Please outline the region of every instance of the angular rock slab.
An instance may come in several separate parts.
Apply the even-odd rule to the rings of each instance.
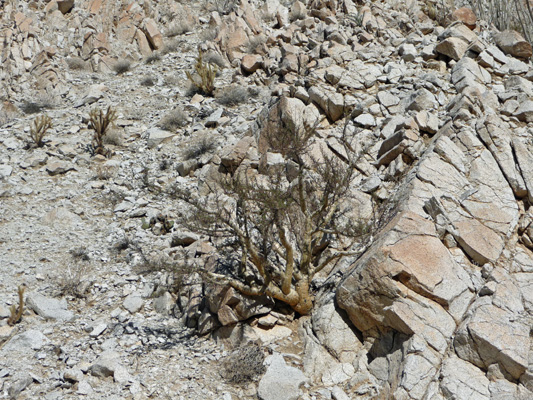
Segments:
[[[49,298],[42,295],[39,293],[33,292],[28,294],[26,300],[27,306],[43,318],[48,319],[71,321],[74,317],[74,312],[67,310],[67,303],[65,299],[58,300],[53,298]]]
[[[491,365],[497,363],[516,380],[528,369],[528,357],[530,346],[530,325],[515,313],[507,311],[488,303],[485,299],[481,298],[480,303],[469,320],[459,331],[455,339],[454,346],[459,357],[482,368],[487,368]]]
[[[259,398],[262,400],[298,400],[300,392],[299,388],[307,379],[303,373],[298,369],[287,365],[281,354],[275,354],[267,358],[266,362],[271,361],[265,374],[259,382],[258,391]]]
[[[358,262],[351,274],[346,277],[337,290],[337,302],[342,309],[346,310],[351,321],[365,335],[375,336],[390,329],[409,335],[418,334],[435,349],[442,352],[446,347],[447,341],[455,329],[455,322],[445,309],[457,298],[467,291],[465,279],[449,252],[437,237],[433,222],[411,212],[400,212],[386,227],[382,239],[376,242]]]
[[[441,389],[444,395],[450,398],[478,400],[485,400],[490,398],[489,385],[489,381],[483,372],[472,364],[462,360],[456,356],[452,356],[444,361],[441,373],[443,377],[441,384]]]

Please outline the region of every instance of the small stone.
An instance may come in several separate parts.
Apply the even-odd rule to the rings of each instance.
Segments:
[[[159,313],[165,315],[170,315],[176,303],[175,299],[172,296],[169,292],[165,292],[162,296],[157,297],[154,301],[153,305],[155,310]]]
[[[144,304],[144,302],[142,298],[140,293],[134,292],[127,296],[123,303],[123,307],[132,314],[133,314],[141,310]]]
[[[468,44],[460,38],[456,37],[449,37],[438,43],[436,47],[435,46],[435,51],[439,53],[449,57],[457,61],[461,59],[465,53],[468,48]]]
[[[105,322],[101,322],[97,324],[93,327],[93,328],[89,335],[91,337],[95,338],[102,334],[107,328],[107,324]]]
[[[6,178],[10,176],[13,170],[13,168],[9,165],[4,164],[0,164],[0,178]]]
[[[105,377],[112,376],[117,368],[120,364],[119,359],[119,354],[114,351],[104,351],[94,364],[91,365],[89,369],[90,373],[94,376],[101,377]]]
[[[160,144],[168,142],[176,135],[171,132],[157,128],[158,127],[154,127],[147,131],[148,135],[147,144],[149,148],[154,148]]]
[[[59,11],[63,14],[65,14],[71,11],[74,5],[74,0],[58,0],[57,3]]]
[[[85,380],[78,382],[78,388],[76,393],[83,395],[88,395],[92,394],[94,390],[93,389],[89,382]]]
[[[242,58],[241,63],[241,68],[245,73],[250,74],[251,74],[257,71],[262,65],[262,57],[258,55],[246,55]]]
[[[219,124],[219,120],[221,119],[224,109],[220,108],[215,111],[209,115],[204,124],[207,127],[215,127]]]
[[[66,161],[53,161],[46,166],[46,171],[52,176],[58,175],[60,174],[64,174],[69,171],[74,170],[75,170],[74,166],[70,163]]]
[[[418,54],[416,49],[414,45],[409,43],[405,43],[400,46],[399,50],[399,54],[402,58],[403,60],[407,62],[411,62],[415,60]]]
[[[363,127],[368,128],[374,127],[376,126],[376,122],[374,117],[370,114],[365,113],[360,115],[354,119],[354,123],[355,123]]]
[[[298,400],[300,393],[299,387],[307,380],[304,374],[298,369],[287,365],[282,355],[277,354],[268,357],[266,362],[271,362],[265,374],[259,382],[258,391],[258,395],[261,400]]]
[[[420,131],[429,133],[430,134],[434,134],[438,131],[439,127],[439,121],[436,115],[427,111],[423,110],[416,114],[415,119],[416,122],[419,127]]]

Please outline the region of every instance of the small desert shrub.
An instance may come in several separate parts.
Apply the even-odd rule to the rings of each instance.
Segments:
[[[199,52],[194,69],[193,73],[186,71],[187,76],[191,83],[203,94],[208,96],[212,96],[214,92],[215,87],[214,83],[216,74],[218,70],[217,67],[203,61],[203,53],[200,49]]]
[[[68,295],[79,298],[84,298],[87,291],[91,284],[92,267],[90,261],[87,249],[84,247],[79,247],[69,251],[73,259],[62,269],[57,282],[58,282],[59,290],[61,295]]]
[[[46,133],[52,126],[51,118],[47,115],[43,115],[38,117],[34,120],[32,125],[30,128],[30,136],[33,141],[37,147],[42,147],[44,144],[43,140]]]
[[[186,160],[197,159],[203,155],[214,150],[216,147],[216,142],[211,138],[207,137],[203,137],[198,143],[193,144],[187,148],[184,152],[184,156]]]
[[[73,57],[66,59],[66,61],[67,65],[70,70],[85,70],[87,65],[85,61],[80,57]]]
[[[174,131],[178,128],[184,126],[187,122],[187,114],[181,109],[178,108],[171,111],[165,115],[157,125],[162,129],[169,131]]]
[[[363,14],[361,13],[352,13],[346,15],[344,21],[345,24],[350,25],[353,27],[361,27],[363,22]]]
[[[42,107],[38,104],[34,102],[25,101],[20,108],[26,114],[34,114],[40,112],[42,109]]]
[[[193,29],[192,28],[191,24],[186,21],[180,21],[169,28],[169,29],[166,33],[167,38],[168,37],[173,37],[178,36],[191,31]]]
[[[217,94],[217,98],[216,100],[219,104],[233,106],[243,103],[247,101],[249,96],[247,89],[241,86],[230,86],[225,88]]]
[[[20,108],[25,114],[33,114],[38,113],[45,109],[50,109],[54,107],[54,102],[51,96],[45,93],[37,93],[32,96],[32,101],[24,101]]]
[[[261,46],[265,43],[266,43],[266,36],[261,34],[261,35],[254,36],[250,38],[246,46],[246,52],[249,53],[257,53]]]
[[[144,86],[149,87],[154,86],[155,83],[152,77],[144,77],[140,82],[141,85]]]
[[[116,176],[117,172],[117,168],[113,166],[102,164],[103,165],[98,165],[96,168],[96,179],[101,180],[108,180]]]
[[[163,48],[161,51],[161,52],[164,56],[166,54],[178,52],[180,50],[180,46],[181,42],[179,40],[175,40],[168,42]]]
[[[128,60],[119,60],[114,64],[113,69],[116,74],[122,74],[130,70],[131,66],[131,62]]]
[[[218,34],[218,30],[214,27],[210,27],[206,29],[199,35],[200,40],[203,42],[211,42],[216,38]]]
[[[145,59],[145,63],[148,64],[152,64],[161,60],[161,57],[159,53],[153,53]]]
[[[94,109],[90,112],[89,116],[89,120],[88,127],[94,131],[94,137],[93,135],[95,154],[107,155],[108,153],[104,147],[104,139],[107,133],[110,126],[116,119],[116,112],[109,106],[105,114],[102,110]]]
[[[221,373],[222,377],[229,382],[238,384],[250,382],[255,380],[264,373],[266,369],[264,365],[265,357],[264,351],[258,344],[246,345],[248,346],[238,348],[223,361]]]
[[[238,0],[214,0],[212,3],[211,10],[213,11],[217,11],[220,15],[225,15],[229,14],[237,9],[238,5]]]
[[[74,259],[80,261],[89,261],[90,257],[87,248],[83,246],[80,246],[69,251],[69,252]]]
[[[217,65],[220,69],[224,69],[227,65],[224,59],[220,54],[213,51],[211,51],[206,53],[203,57],[204,61],[210,64]]]
[[[110,129],[104,137],[104,143],[107,144],[118,146],[122,146],[123,139],[122,134],[120,130],[116,128],[112,129]]]

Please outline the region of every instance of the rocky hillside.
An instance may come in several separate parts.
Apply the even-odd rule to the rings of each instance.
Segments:
[[[443,1],[269,0],[143,0],[0,0],[0,320],[0,398],[25,399],[335,399],[533,399],[533,350],[530,332],[533,322],[533,224],[533,75],[531,46],[515,31],[498,32],[466,8],[446,8]],[[174,195],[176,189],[201,199],[221,177],[243,171],[266,180],[272,170],[291,170],[291,160],[263,145],[272,118],[288,127],[315,127],[308,157],[335,157],[354,170],[348,218],[365,223],[370,233],[354,246],[358,250],[315,276],[311,285],[315,308],[306,317],[267,297],[248,297],[227,286],[203,280],[185,264],[208,268],[217,256],[215,239],[185,229],[186,203]],[[193,88],[188,77],[200,55],[216,71],[214,96]],[[115,110],[116,118],[99,149],[90,126],[91,110]],[[51,122],[40,147],[30,138],[38,129],[36,118],[47,114]]]

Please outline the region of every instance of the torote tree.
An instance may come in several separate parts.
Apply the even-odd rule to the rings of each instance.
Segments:
[[[227,284],[245,295],[256,296],[266,294],[291,306],[294,311],[304,315],[312,310],[314,299],[311,289],[311,282],[314,276],[327,266],[345,256],[360,253],[353,248],[368,232],[368,222],[360,219],[353,221],[346,216],[350,211],[350,186],[354,177],[354,170],[348,145],[345,146],[344,161],[331,152],[321,151],[314,157],[309,152],[310,147],[315,141],[316,126],[304,128],[285,122],[278,102],[278,112],[271,113],[268,129],[264,129],[260,140],[272,151],[282,154],[284,162],[259,173],[257,169],[241,166],[234,171],[228,171],[214,184],[208,186],[209,192],[207,196],[191,198],[190,193],[177,189],[176,195],[191,206],[191,212],[184,222],[187,227],[195,232],[208,235],[215,246],[230,251],[239,262],[222,272],[213,272],[197,266],[197,270],[206,280],[219,284]]]

